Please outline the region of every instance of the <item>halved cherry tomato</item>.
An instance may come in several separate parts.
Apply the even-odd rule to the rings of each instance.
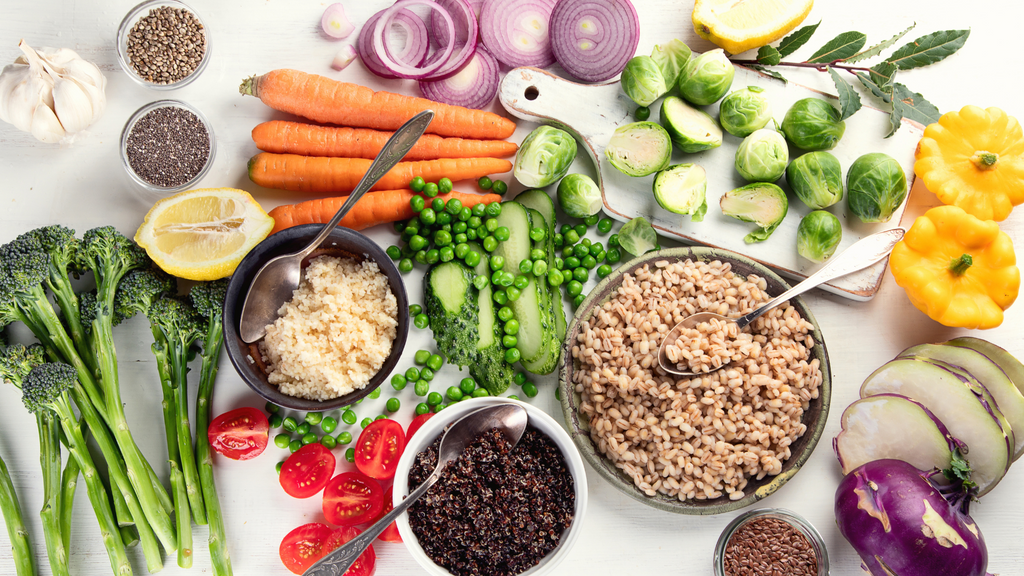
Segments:
[[[325,517],[330,523],[341,526],[349,526],[374,521],[380,516],[383,509],[383,490],[377,481],[359,472],[349,472],[335,476],[325,488],[322,507]]]
[[[400,458],[405,447],[406,439],[404,431],[396,421],[388,419],[381,419],[373,422],[363,430],[358,439],[354,454],[354,460],[357,468],[360,472],[378,480],[387,480],[393,478]]]
[[[279,555],[286,568],[295,574],[302,574],[314,563],[342,543],[335,534],[336,530],[322,523],[311,523],[297,527],[286,535],[279,546]]]
[[[344,576],[372,576],[375,571],[375,563],[376,557],[374,549],[371,544],[356,560],[348,570],[344,574]],[[333,550],[343,544],[348,542],[360,534],[361,530],[355,527],[350,526],[341,528],[335,530],[329,543],[328,550]]]
[[[283,464],[279,478],[281,485],[287,494],[297,498],[307,498],[320,492],[329,481],[334,473],[336,462],[334,455],[320,443],[311,443],[294,452]]]
[[[417,416],[412,420],[408,427],[406,434],[406,440],[412,437],[415,432],[428,420],[436,414],[433,412],[428,412]]]
[[[243,407],[222,414],[213,420],[208,429],[208,437],[211,447],[219,453],[229,458],[237,460],[246,460],[256,457],[264,451],[268,443],[269,422],[267,418],[260,410],[250,407]]]
[[[386,542],[401,543],[402,539],[397,527],[396,522],[392,522],[378,537],[378,539]],[[385,515],[393,509],[393,487],[389,487],[385,492],[384,499],[384,507],[382,511],[381,516]]]

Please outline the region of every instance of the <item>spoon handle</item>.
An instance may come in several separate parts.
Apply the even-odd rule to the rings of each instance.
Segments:
[[[863,269],[885,258],[902,238],[906,231],[901,228],[894,228],[865,237],[842,252],[805,280],[759,308],[737,320],[740,329],[744,328],[768,310],[789,299],[828,281]]]
[[[337,212],[303,251],[303,258],[320,246],[332,230],[364,194],[406,155],[422,135],[432,120],[434,115],[433,110],[426,110],[419,113],[400,127],[389,139],[374,160],[365,174]]]

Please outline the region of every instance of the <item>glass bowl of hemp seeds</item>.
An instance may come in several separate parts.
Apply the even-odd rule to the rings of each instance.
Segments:
[[[213,164],[216,148],[214,132],[208,120],[199,110],[180,100],[161,100],[144,105],[132,115],[126,123],[120,138],[120,153],[123,166],[132,180],[148,193],[148,197],[155,199],[192,187],[205,175]]]
[[[827,576],[829,572],[829,561],[826,547],[818,531],[807,521],[791,511],[778,508],[753,510],[740,515],[727,525],[717,543],[714,556],[714,576],[758,576],[768,574],[784,574],[788,576]]]
[[[143,86],[157,90],[169,90],[183,87],[196,79],[207,65],[211,50],[209,29],[196,11],[182,2],[175,0],[149,0],[134,7],[121,22],[117,35],[117,48],[118,60],[128,76]]]

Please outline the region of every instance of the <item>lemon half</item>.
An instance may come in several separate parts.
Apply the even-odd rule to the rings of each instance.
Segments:
[[[180,278],[203,281],[219,279],[231,275],[244,256],[270,233],[275,222],[246,191],[230,188],[188,190],[160,200],[152,207],[135,235],[135,240],[164,271]]]
[[[712,42],[731,54],[736,54],[768,44],[781,38],[801,23],[809,13],[813,5],[813,0],[696,0],[692,15],[693,26],[698,35]]]

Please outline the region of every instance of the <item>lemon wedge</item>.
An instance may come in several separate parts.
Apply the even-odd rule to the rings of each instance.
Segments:
[[[732,55],[765,45],[781,38],[801,23],[809,13],[813,5],[813,0],[696,0],[692,14],[693,25],[698,35],[712,42]]]
[[[203,281],[219,279],[231,275],[244,256],[270,233],[275,222],[246,191],[230,188],[188,190],[160,200],[152,207],[135,235],[135,240],[165,272],[181,278]]]

